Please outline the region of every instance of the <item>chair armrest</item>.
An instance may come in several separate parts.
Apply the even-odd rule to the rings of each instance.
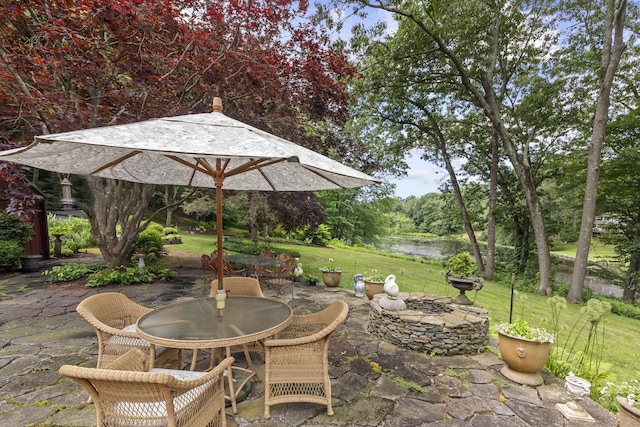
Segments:
[[[171,381],[167,385],[171,388],[186,390],[195,388],[211,381],[222,375],[227,368],[232,365],[235,359],[232,357],[228,357],[223,360],[211,370],[198,378],[186,380],[177,378],[173,376]]]
[[[296,338],[271,339],[267,339],[263,342],[265,347],[281,347],[302,345],[311,343],[316,342],[322,339],[334,331],[335,328],[328,326],[318,332],[308,335]]]

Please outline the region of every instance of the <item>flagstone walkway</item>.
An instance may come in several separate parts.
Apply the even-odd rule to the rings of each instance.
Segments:
[[[616,426],[615,417],[587,397],[579,403],[596,419],[597,423],[568,423],[555,407],[556,403],[569,401],[562,382],[544,371],[545,384],[537,388],[518,385],[504,378],[499,371],[503,364],[492,341],[492,348],[478,355],[434,357],[399,348],[378,339],[367,331],[369,306],[367,301],[344,289],[324,289],[297,284],[293,301],[287,292],[281,298],[289,303],[297,314],[316,311],[339,297],[350,304],[350,316],[332,337],[329,356],[335,415],[328,417],[323,406],[303,403],[272,406],[270,421],[262,418],[264,389],[261,383],[254,383],[248,397],[238,405],[238,414],[234,416],[228,407],[226,424],[230,427],[251,425],[272,426],[380,426],[384,427],[407,426],[495,427]],[[16,274],[0,279],[0,426],[90,426],[96,423],[95,410],[77,384],[58,375],[58,368],[65,363],[94,367],[96,362],[96,337],[92,327],[75,312],[75,307],[83,298],[107,289],[48,290],[39,273]],[[209,286],[200,269],[182,268],[178,279],[169,282],[115,288],[140,304],[155,307],[187,298],[206,296]],[[372,369],[372,361],[379,366],[382,372]],[[273,296],[272,290],[266,290],[267,296]]]

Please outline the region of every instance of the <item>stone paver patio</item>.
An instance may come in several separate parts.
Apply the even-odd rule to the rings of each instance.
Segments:
[[[491,349],[480,354],[468,356],[431,356],[395,347],[367,332],[369,309],[368,301],[342,289],[324,289],[297,284],[293,301],[287,291],[281,298],[289,303],[297,314],[318,310],[337,298],[344,299],[350,306],[349,318],[333,335],[330,346],[330,367],[335,415],[329,418],[324,407],[304,403],[273,406],[271,420],[263,420],[263,385],[254,382],[248,397],[238,405],[238,414],[234,416],[227,408],[227,425],[231,427],[251,425],[272,426],[463,426],[490,427],[616,426],[616,421],[611,414],[587,397],[580,404],[596,419],[596,423],[568,423],[555,407],[556,403],[570,401],[562,382],[544,371],[545,385],[535,388],[518,385],[504,378],[499,371],[504,364],[497,355],[494,341]],[[10,275],[0,281],[0,426],[95,426],[95,410],[77,384],[58,375],[58,368],[65,363],[94,367],[96,362],[96,337],[92,327],[75,312],[75,307],[83,298],[107,289],[48,290],[40,273]],[[165,283],[115,288],[140,304],[155,307],[183,299],[205,296],[209,286],[200,269],[180,268],[179,279]],[[267,296],[273,296],[273,291],[266,289]]]

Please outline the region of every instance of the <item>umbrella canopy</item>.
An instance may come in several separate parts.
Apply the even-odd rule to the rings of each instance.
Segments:
[[[0,152],[0,161],[9,161],[56,172],[95,176],[142,183],[216,188],[216,202],[218,249],[218,268],[219,290],[223,285],[222,250],[222,188],[233,190],[279,191],[308,191],[357,187],[378,182],[376,179],[313,151],[223,115],[221,98],[214,98],[214,112],[154,119],[134,123],[37,136],[31,146]]]

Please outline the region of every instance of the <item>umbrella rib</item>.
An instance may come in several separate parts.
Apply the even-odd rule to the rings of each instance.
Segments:
[[[311,172],[329,182],[330,182],[340,188],[348,188],[331,179],[327,177],[313,169],[308,168],[306,165],[300,165],[303,167],[307,170]]]
[[[232,170],[225,173],[226,176],[231,176],[254,170],[259,170],[265,167],[282,162],[283,161],[288,161],[288,157],[279,159],[268,161],[268,159],[255,159],[241,165]]]
[[[129,153],[119,158],[104,165],[90,173],[89,174],[89,175],[93,175],[98,173],[113,166],[122,162],[132,157],[141,153],[141,151],[137,150]]]
[[[170,155],[166,155],[166,157],[171,159],[186,166],[191,168],[196,172],[201,172],[207,175],[211,176],[210,172],[208,168],[201,166],[197,165],[202,163],[198,160],[198,164],[193,164],[187,161],[176,156]]]

